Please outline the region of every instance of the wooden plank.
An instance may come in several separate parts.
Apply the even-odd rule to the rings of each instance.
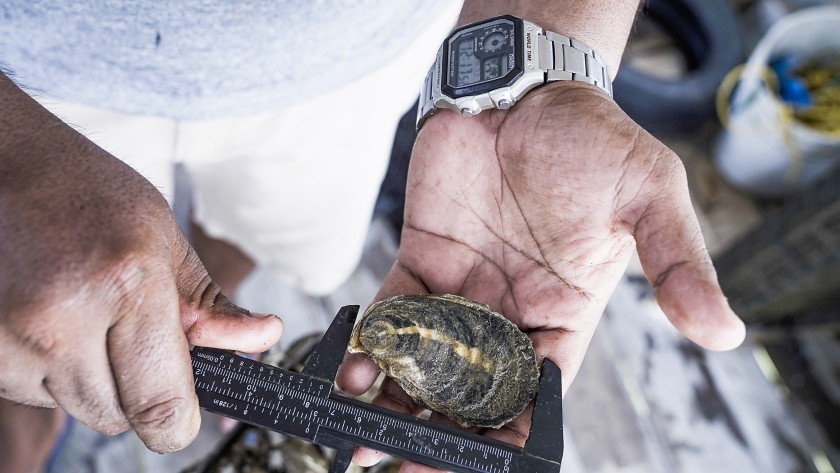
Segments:
[[[580,447],[580,433],[591,436],[586,441],[601,448],[578,448],[586,472],[664,471],[669,472],[815,472],[807,443],[800,427],[775,389],[758,368],[750,345],[725,353],[705,352],[687,341],[670,325],[645,286],[625,280],[618,287],[611,300],[577,380],[568,393],[566,407],[568,428]],[[606,423],[611,428],[591,427],[596,423]],[[627,454],[627,448],[637,449],[634,454]],[[602,386],[600,394],[591,386]]]

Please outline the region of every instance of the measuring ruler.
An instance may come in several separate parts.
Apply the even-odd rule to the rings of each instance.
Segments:
[[[191,354],[195,386],[200,406],[209,411],[335,449],[336,455],[329,473],[344,473],[349,466],[356,446],[364,446],[401,458],[455,472],[481,472],[496,473],[513,472],[558,473],[563,452],[561,386],[560,369],[547,359],[543,363],[530,433],[524,448],[515,446],[466,431],[389,410],[333,392],[334,377],[344,356],[359,306],[345,306],[339,311],[331,325],[299,373],[282,369],[217,349],[194,347]]]

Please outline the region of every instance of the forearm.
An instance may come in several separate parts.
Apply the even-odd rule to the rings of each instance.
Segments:
[[[550,1],[524,0],[466,0],[459,19],[459,25],[465,24],[504,14],[511,14],[533,22],[547,30],[556,32],[584,42],[605,58],[611,74],[615,77],[639,4],[639,0],[554,0]]]
[[[41,128],[48,119],[48,114],[33,100],[5,75],[0,71],[0,151],[6,151],[12,149],[19,149],[20,145],[31,139],[32,132]]]

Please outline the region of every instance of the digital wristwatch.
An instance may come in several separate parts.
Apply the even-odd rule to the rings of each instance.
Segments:
[[[583,43],[554,32],[545,31],[535,24],[510,15],[505,15],[464,26],[455,30],[443,43],[424,82],[418,107],[417,128],[419,129],[427,118],[442,108],[458,111],[469,117],[491,108],[507,109],[534,87],[552,81],[568,80],[585,82],[597,86],[612,97],[612,82],[604,58]]]

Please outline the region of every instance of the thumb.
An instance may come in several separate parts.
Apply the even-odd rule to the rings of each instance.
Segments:
[[[184,256],[175,260],[182,262],[176,270],[176,275],[181,304],[180,310],[182,327],[190,344],[238,351],[246,353],[259,353],[267,350],[279,341],[283,331],[283,322],[277,317],[269,314],[253,313],[232,303],[226,296],[222,294],[218,285],[212,282],[206,270],[193,249],[184,238],[181,242],[181,251]]]
[[[718,283],[716,273],[705,245],[699,224],[691,204],[683,174],[681,179],[675,179],[668,188],[671,195],[657,199],[650,203],[637,222],[635,235],[639,256],[646,276],[654,290],[658,303],[673,325],[688,338],[702,347],[713,350],[728,350],[740,346],[745,336],[745,325],[731,309]]]

